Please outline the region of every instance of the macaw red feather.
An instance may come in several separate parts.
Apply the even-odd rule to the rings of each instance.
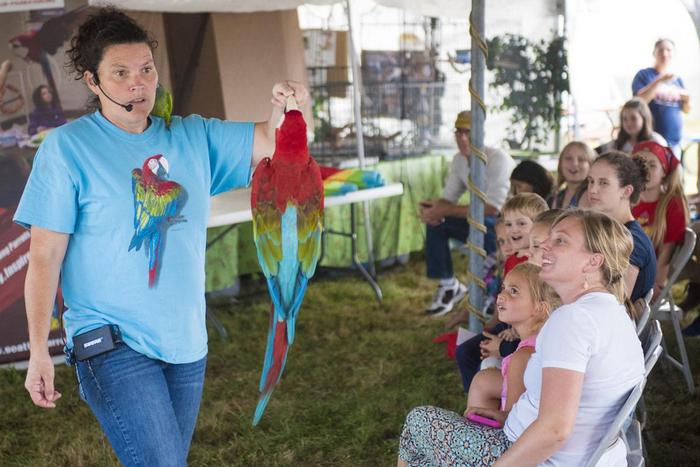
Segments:
[[[251,205],[253,217],[254,238],[260,265],[266,278],[273,305],[271,310],[266,353],[259,387],[260,395],[253,422],[253,426],[259,422],[271,395],[283,372],[289,347],[293,343],[296,318],[304,296],[309,279],[313,276],[320,255],[323,212],[323,186],[319,167],[309,154],[306,141],[306,126],[300,111],[288,111],[282,126],[276,133],[276,146],[273,158],[266,158],[256,167],[252,182]]]

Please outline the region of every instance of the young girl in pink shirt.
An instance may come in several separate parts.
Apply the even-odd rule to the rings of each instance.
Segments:
[[[501,369],[490,368],[479,372],[474,378],[468,394],[468,411],[478,408],[488,408],[502,411],[507,413],[525,390],[523,375],[528,361],[535,348],[536,336],[551,311],[559,305],[559,299],[554,290],[539,279],[540,266],[529,263],[522,263],[514,267],[504,279],[503,286],[496,303],[499,320],[509,324],[516,330],[521,339],[516,351],[503,359]]]

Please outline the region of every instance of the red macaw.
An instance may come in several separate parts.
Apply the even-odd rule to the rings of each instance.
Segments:
[[[26,53],[22,58],[39,64],[42,54],[54,55],[57,51],[71,36],[74,32],[79,22],[83,20],[85,15],[89,11],[87,5],[74,9],[59,16],[51,18],[46,21],[36,30],[32,30],[8,39],[11,49],[16,50],[22,48],[26,48]]]
[[[147,158],[144,162],[142,169],[132,169],[132,189],[134,197],[134,227],[135,231],[129,246],[128,250],[139,250],[143,242],[147,241],[149,265],[149,287],[153,287],[156,281],[160,252],[160,245],[162,230],[172,223],[179,220],[177,214],[184,192],[182,186],[175,182],[163,179],[168,175],[169,169],[167,159],[160,154]]]
[[[306,139],[306,126],[300,110],[289,110],[276,136],[276,148],[272,159],[266,158],[258,165],[253,175],[251,204],[253,216],[254,237],[259,262],[266,278],[272,303],[266,353],[259,388],[261,394],[257,405],[253,422],[254,427],[260,421],[271,394],[279,381],[285,365],[288,349],[294,339],[295,323],[309,280],[313,275],[320,256],[323,213],[323,185],[319,167],[309,154]]]
[[[15,54],[28,61],[38,63],[41,67],[54,98],[54,105],[60,106],[60,95],[56,86],[48,56],[55,55],[58,50],[71,36],[88,11],[88,6],[86,5],[74,9],[59,16],[48,19],[38,30],[32,30],[9,39],[10,48]],[[20,49],[26,50],[24,56],[19,53]]]

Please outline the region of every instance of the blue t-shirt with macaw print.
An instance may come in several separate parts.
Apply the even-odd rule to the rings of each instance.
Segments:
[[[682,104],[681,95],[685,88],[683,81],[680,77],[675,77],[671,80],[659,84],[656,91],[655,96],[649,103],[649,107],[653,118],[653,127],[655,131],[665,138],[669,145],[672,146],[680,144],[682,137],[682,118],[681,114]],[[660,73],[652,67],[640,70],[635,76],[632,83],[632,89],[634,96],[642,89],[647,86],[657,78]]]
[[[67,310],[64,316],[68,347],[72,347],[72,337],[105,324],[119,324],[126,344],[146,356],[172,363],[190,363],[202,358],[208,353],[204,302],[206,231],[211,195],[248,185],[251,175],[254,124],[207,119],[197,115],[173,117],[169,129],[159,117],[150,117],[150,126],[141,134],[132,134],[115,127],[98,110],[52,131],[41,145],[34,160],[32,171],[15,215],[15,221],[25,226],[34,226],[70,235],[61,273],[61,284]]]

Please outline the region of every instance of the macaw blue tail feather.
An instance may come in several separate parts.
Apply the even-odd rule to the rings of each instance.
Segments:
[[[259,383],[259,392],[264,392],[265,384],[268,374],[273,363],[274,345],[276,330],[276,324],[278,320],[275,311],[275,306],[274,303],[271,307],[267,339],[266,349],[263,366]]]
[[[139,251],[141,247],[143,241],[143,237],[139,236],[138,233],[135,233],[131,240],[130,244],[129,245],[128,251],[132,251],[130,250],[134,249],[137,251]]]
[[[264,367],[261,375],[260,388],[261,395],[258,402],[253,422],[254,427],[261,418],[272,392],[279,382],[286,363],[287,355],[289,347],[287,341],[287,323],[284,321],[279,321],[275,319],[274,309],[271,314],[272,318],[270,329],[268,335],[268,343],[266,351]]]
[[[148,259],[149,257],[149,287],[153,287],[155,283],[159,259],[160,232],[157,229],[151,236],[149,242]]]
[[[270,393],[264,394],[259,400],[255,412],[252,424],[253,426],[257,426],[263,415],[268,402],[271,396],[272,392],[268,392]]]
[[[308,279],[302,275],[298,275],[295,300],[291,307],[289,312],[287,315],[287,335],[289,346],[293,343],[295,335],[295,328],[296,318],[304,298],[308,283]]]

